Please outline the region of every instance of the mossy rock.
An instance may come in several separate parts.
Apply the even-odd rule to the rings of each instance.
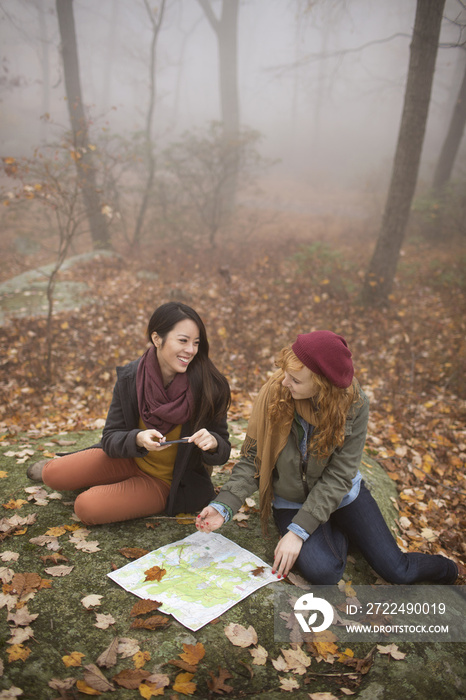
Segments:
[[[151,631],[131,628],[132,620],[130,612],[137,599],[108,578],[107,573],[129,561],[118,551],[125,547],[140,547],[150,551],[191,534],[195,530],[192,523],[156,517],[90,528],[88,539],[99,542],[99,551],[88,553],[77,550],[70,541],[68,531],[59,537],[61,552],[68,560],[65,564],[75,567],[69,575],[55,579],[44,571],[50,564],[40,558],[52,552],[30,542],[32,538],[43,535],[52,527],[73,525],[73,493],[63,494],[63,499],[49,499],[47,505],[35,505],[24,489],[34,485],[26,477],[26,466],[49,450],[76,450],[93,444],[100,438],[100,430],[55,436],[57,440],[75,442],[70,446],[53,443],[51,438],[32,438],[26,435],[6,436],[0,444],[1,470],[7,474],[0,480],[3,505],[22,499],[28,501],[17,509],[4,509],[3,517],[36,515],[35,523],[2,541],[2,552],[11,551],[19,554],[17,561],[1,561],[2,566],[16,573],[35,573],[51,581],[51,588],[41,588],[26,604],[30,613],[38,615],[31,625],[35,637],[24,642],[23,648],[31,650],[26,660],[11,660],[6,607],[0,610],[0,658],[5,666],[0,681],[0,694],[14,686],[24,691],[19,697],[49,700],[60,697],[60,692],[49,687],[50,679],[83,678],[83,665],[93,664],[115,637],[135,639],[147,657],[143,669],[169,675],[170,687],[165,689],[165,697],[186,697],[172,689],[175,678],[184,671],[171,663],[183,652],[183,644],[203,643],[206,653],[191,681],[197,685],[192,696],[205,699],[217,696],[209,686],[222,668],[232,674],[225,682],[234,689],[226,695],[230,698],[281,699],[280,677],[294,678],[300,686],[290,697],[303,699],[315,692],[330,692],[340,698],[342,686],[352,689],[357,699],[414,700],[435,697],[451,700],[466,697],[466,683],[464,665],[466,644],[399,644],[406,657],[402,662],[377,654],[368,673],[353,680],[346,675],[351,669],[337,662],[331,665],[314,660],[304,676],[276,671],[270,660],[278,658],[285,644],[275,641],[273,608],[275,590],[296,595],[297,589],[285,581],[266,586],[229,610],[215,623],[192,632],[171,618],[167,629]],[[266,561],[271,561],[276,539],[272,525],[270,538],[263,538],[257,513],[252,512],[245,528],[232,521],[222,528],[222,534],[253,552]],[[378,464],[366,456],[362,467],[365,479],[392,527],[396,516],[392,500],[396,495],[395,487]],[[269,658],[265,666],[254,665],[248,649],[233,646],[224,634],[224,628],[232,622],[256,629],[259,644],[267,649]],[[375,575],[354,552],[355,563],[348,567],[344,577],[358,583],[373,583]],[[100,669],[110,681],[122,669],[134,669],[138,660],[119,656],[115,667]],[[116,687],[113,698],[123,700],[141,697],[139,690]],[[86,611],[80,600],[89,594],[102,595],[100,607]],[[111,615],[116,622],[107,629],[96,628],[96,612]],[[62,659],[73,652],[84,654],[81,667],[66,667]],[[373,645],[357,642],[350,646],[356,657],[363,658]],[[235,448],[239,445],[243,426],[234,424],[233,429]],[[86,697],[74,688],[64,698]],[[13,453],[33,452],[25,463],[18,463],[23,458]],[[219,483],[228,477],[220,470],[213,478]]]

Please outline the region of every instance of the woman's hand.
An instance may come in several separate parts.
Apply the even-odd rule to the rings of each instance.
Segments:
[[[215,452],[218,447],[218,443],[215,437],[211,434],[205,429],[201,429],[189,437],[188,442],[193,443],[202,450],[205,451]]]
[[[218,529],[224,522],[224,518],[216,509],[211,506],[206,506],[196,518],[196,528],[203,532],[209,533],[213,531]]]
[[[158,451],[166,448],[162,441],[165,441],[165,437],[158,431],[154,429],[149,429],[147,430],[141,431],[137,434],[136,439],[136,444],[140,447],[144,448],[149,451]]]
[[[279,541],[274,553],[274,560],[272,573],[277,573],[282,576],[286,577],[294,564],[300,552],[303,543],[303,539],[289,530]]]

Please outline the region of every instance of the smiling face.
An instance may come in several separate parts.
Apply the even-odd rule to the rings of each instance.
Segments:
[[[178,322],[167,334],[163,339],[156,332],[152,333],[151,338],[157,350],[157,357],[163,377],[164,384],[167,385],[172,381],[177,373],[185,373],[190,363],[198,352],[200,339],[199,328],[191,319],[185,319]]]
[[[304,366],[300,369],[291,369],[293,368],[284,369],[284,377],[281,384],[289,390],[294,400],[309,399],[316,395],[318,391],[318,387],[315,381],[313,373],[307,367]]]

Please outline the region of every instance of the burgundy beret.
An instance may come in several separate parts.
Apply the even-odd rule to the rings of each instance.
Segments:
[[[292,346],[292,350],[302,363],[317,375],[324,376],[334,385],[341,388],[346,388],[350,386],[353,378],[354,371],[353,364],[351,359],[352,355],[344,338],[330,331],[323,330],[299,335]]]

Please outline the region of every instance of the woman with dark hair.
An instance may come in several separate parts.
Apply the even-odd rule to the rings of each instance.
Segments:
[[[189,306],[176,302],[169,302],[157,308],[150,319],[147,331],[151,346],[139,359],[117,369],[117,380],[100,445],[51,460],[41,467],[37,464],[27,471],[29,476],[57,490],[85,489],[75,500],[75,513],[83,523],[92,525],[126,520],[165,512],[169,515],[200,510],[213,498],[215,492],[209,474],[213,466],[225,463],[229,459],[230,447],[226,416],[230,401],[229,383],[209,359],[209,346],[204,324],[198,314]]]
[[[246,498],[259,488],[261,521],[266,531],[272,505],[273,516],[281,536],[274,553],[273,571],[280,577],[286,576],[295,563],[305,578],[313,584],[335,584],[341,579],[346,565],[348,540],[357,546],[374,570],[388,582],[409,584],[421,581],[450,584],[464,580],[465,568],[440,554],[402,553],[385,522],[377,504],[362,480],[359,470],[367,430],[369,402],[354,376],[352,356],[344,337],[328,331],[316,331],[299,336],[293,345],[282,350],[277,363],[278,369],[260,391],[254,404],[240,458],[230,477],[213,502],[198,514],[196,525],[200,531],[211,532],[230,519]]]

